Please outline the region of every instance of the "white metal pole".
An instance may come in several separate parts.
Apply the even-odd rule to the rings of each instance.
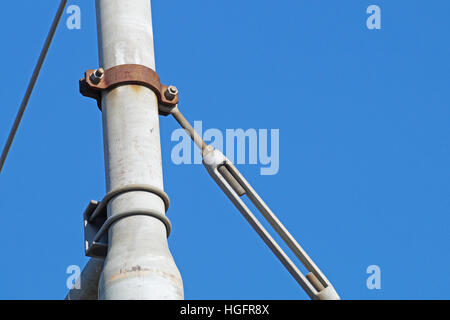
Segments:
[[[183,299],[183,287],[182,280],[168,247],[166,229],[165,225],[158,219],[147,216],[133,216],[118,221],[109,229],[109,248],[99,285],[99,299],[122,299],[126,300],[149,299]],[[107,188],[108,191],[132,184],[144,184],[163,189],[163,181],[157,97],[150,89],[135,85],[125,85],[104,93],[102,97],[103,127]],[[155,69],[151,12],[151,0],[96,0],[100,64],[105,69],[124,64],[139,64]],[[112,199],[108,207],[108,216],[136,210],[155,210],[165,215],[165,207],[161,198],[154,194],[143,192],[130,192]]]

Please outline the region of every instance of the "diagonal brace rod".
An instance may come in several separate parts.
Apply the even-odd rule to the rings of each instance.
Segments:
[[[329,281],[300,245],[242,175],[239,171],[219,150],[207,145],[190,124],[177,107],[172,109],[171,113],[179,124],[183,127],[194,142],[202,150],[203,163],[210,175],[266,244],[282,263],[289,272],[309,296],[312,300],[340,300],[339,296]],[[241,198],[244,195],[246,195],[281,238],[309,272],[306,276],[301,272],[255,216]]]

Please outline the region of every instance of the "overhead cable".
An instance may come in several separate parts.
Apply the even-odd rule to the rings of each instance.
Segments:
[[[6,143],[3,149],[2,154],[0,160],[0,173],[1,173],[12,144],[16,135],[18,129],[32,93],[44,62],[53,39],[58,25],[64,11],[65,7],[67,3],[67,0],[61,0],[61,1],[46,39],[45,43],[41,52],[37,63],[34,70],[21,104],[13,125],[11,129]]]

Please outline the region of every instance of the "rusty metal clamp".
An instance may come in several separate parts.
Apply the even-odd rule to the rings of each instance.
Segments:
[[[140,85],[149,88],[156,94],[159,105],[159,114],[166,116],[170,114],[170,110],[176,106],[179,102],[178,91],[176,87],[162,84],[158,75],[155,71],[142,65],[130,64],[124,64],[105,70],[103,68],[86,70],[84,77],[79,82],[80,93],[84,96],[92,98],[97,100],[97,105],[101,111],[101,106],[102,92],[111,90],[123,85]]]

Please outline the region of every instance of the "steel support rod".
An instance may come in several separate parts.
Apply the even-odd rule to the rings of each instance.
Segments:
[[[139,215],[125,218],[114,223],[109,230],[109,248],[99,285],[99,299],[116,300],[184,299],[182,280],[168,247],[166,226],[159,220],[151,216]],[[103,93],[102,100],[103,127],[107,192],[132,184],[150,185],[163,190],[163,180],[157,98],[153,91],[145,87],[136,85],[125,85]],[[155,69],[151,7],[150,0],[96,0],[100,64],[105,70],[123,64],[138,64]],[[108,206],[108,217],[135,210],[139,212],[147,210],[165,215],[165,203],[158,195],[147,192],[133,191],[118,196],[111,200]]]
[[[289,232],[232,163],[218,150],[215,149],[211,146],[207,146],[203,139],[196,133],[194,129],[180,111],[178,106],[170,111],[175,119],[185,130],[198,147],[202,150],[203,163],[211,176],[257,233],[311,298],[315,300],[340,300],[339,296],[329,281],[320,270],[317,266]],[[241,198],[243,195],[247,195],[250,200],[297,257],[309,272],[305,277],[291,259],[286,254],[247,206]]]
[[[179,110],[177,106],[171,110],[171,114],[175,119],[191,138],[194,143],[200,148],[202,156],[205,151],[207,147],[206,143],[204,141],[198,134],[194,129],[189,122]]]

